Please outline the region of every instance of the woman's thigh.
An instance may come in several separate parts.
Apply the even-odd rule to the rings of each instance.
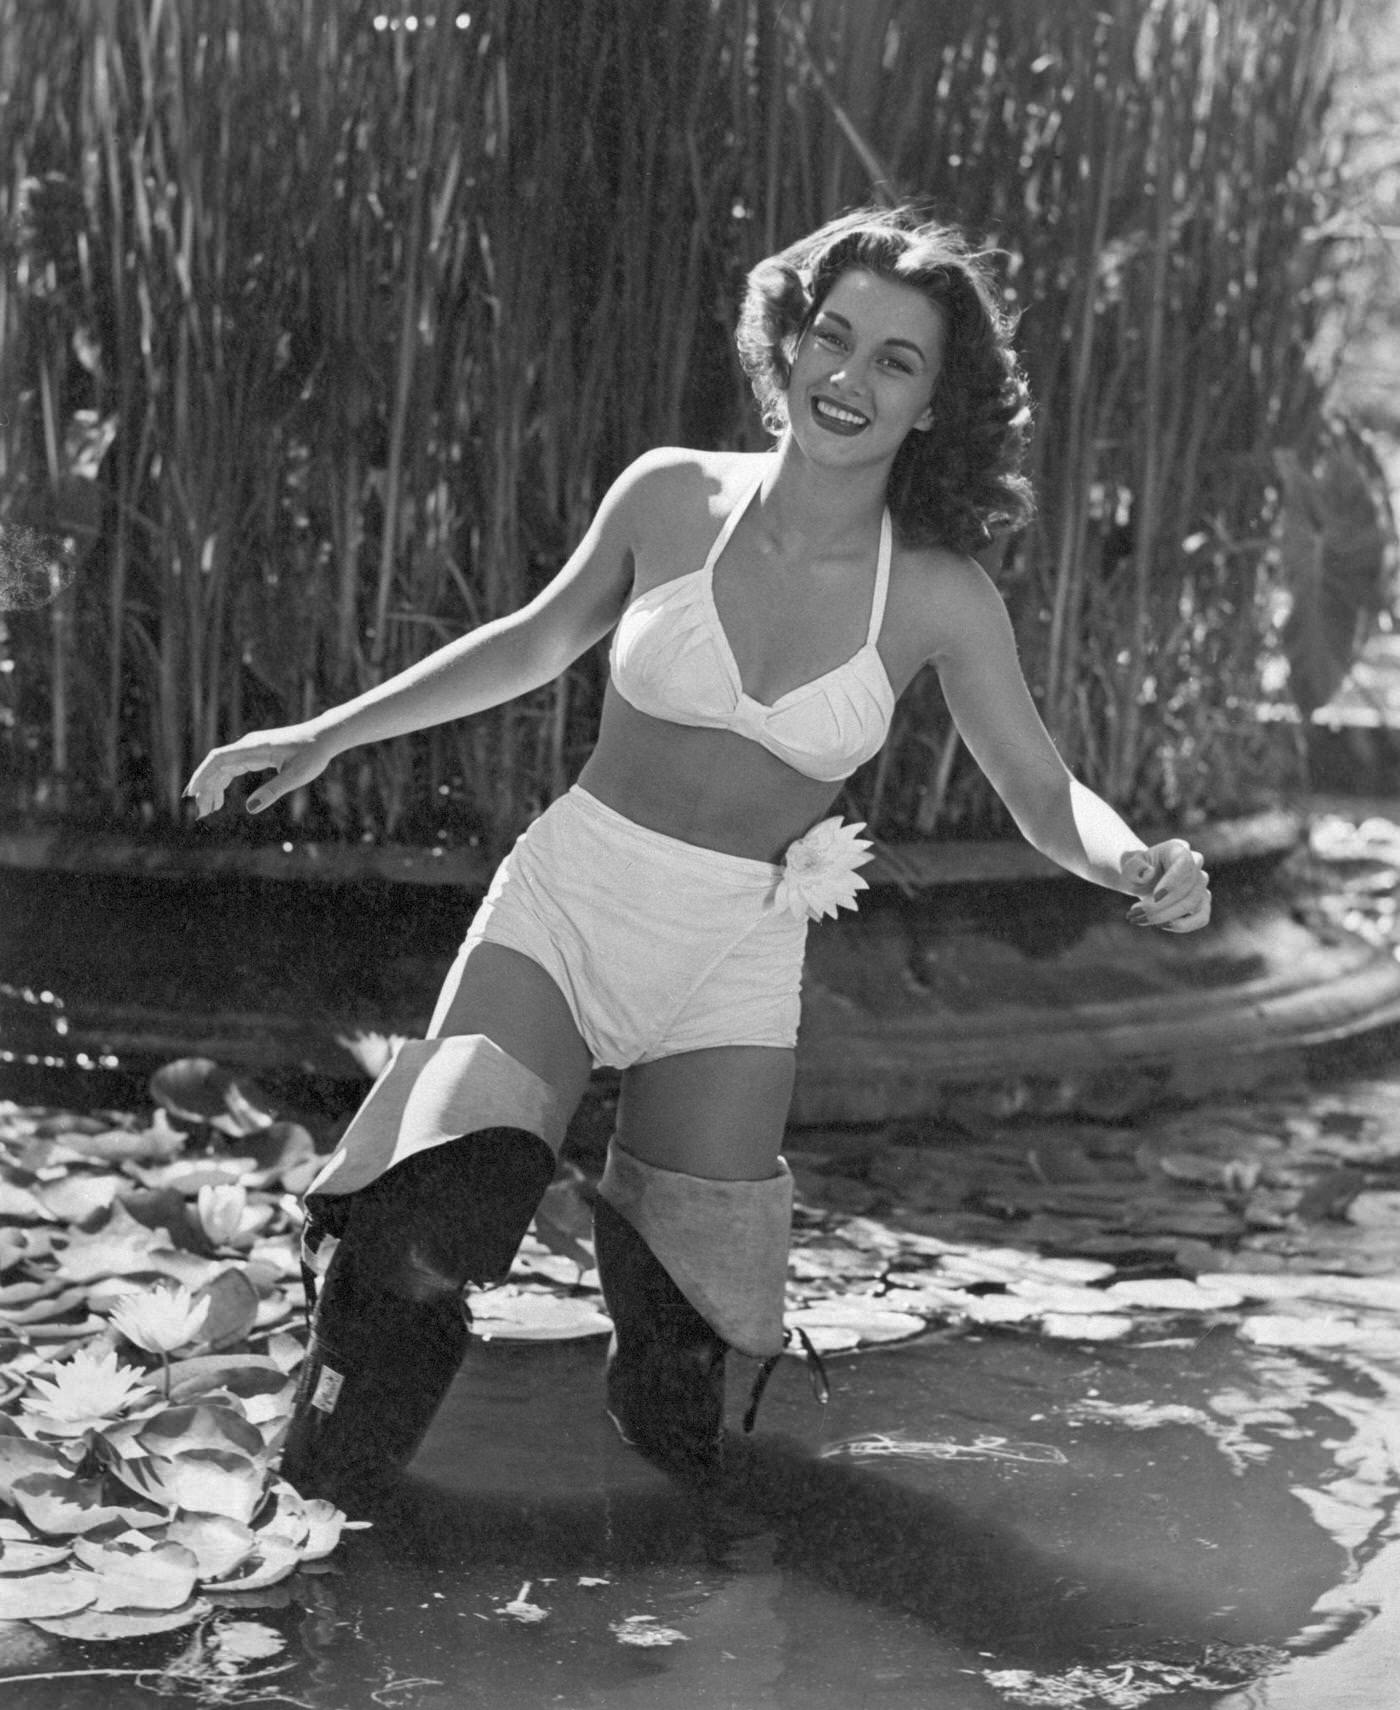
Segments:
[[[793,1088],[796,1053],[780,1047],[733,1045],[690,1051],[634,1066],[623,1072],[616,1138],[630,1154],[656,1166],[699,1176],[728,1180],[767,1180],[775,1174]]]
[[[532,958],[502,945],[483,940],[463,947],[441,990],[429,1029],[429,1038],[481,1033],[553,1087],[567,1116],[575,1108],[588,1083],[592,1067],[590,1054],[576,1026],[566,1000],[551,976]]]

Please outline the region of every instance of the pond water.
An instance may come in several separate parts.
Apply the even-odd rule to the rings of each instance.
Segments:
[[[1348,1334],[1302,1347],[1249,1341],[1236,1322],[1171,1322],[1110,1345],[1011,1328],[936,1331],[900,1345],[830,1357],[831,1403],[817,1407],[799,1365],[785,1361],[769,1388],[755,1435],[739,1441],[724,1500],[700,1502],[620,1443],[602,1410],[600,1339],[477,1345],[400,1492],[328,1561],[220,1610],[214,1627],[119,1644],[87,1645],[0,1623],[0,1710],[130,1710],[159,1701],[498,1710],[972,1710],[1017,1705],[1113,1710],[1214,1704],[1222,1710],[1389,1710],[1400,1649],[1400,1527],[1395,1512],[1400,1451],[1400,1298],[1353,1302]],[[247,911],[209,909],[197,886],[105,882],[62,891],[39,876],[0,875],[0,979],[8,991],[0,1096],[81,1107],[138,1102],[148,1066],[134,1053],[76,1073],[59,1022],[87,1002],[112,1015],[129,996],[162,1008],[312,1010],[330,1027],[345,1016],[340,980],[368,1026],[450,952],[461,917],[444,895],[405,916],[377,912],[326,958],[345,899],[258,888]],[[278,1655],[220,1674],[207,1642],[220,1621],[263,1623],[287,1643]],[[298,1091],[333,1116],[359,1089],[308,1073]],[[740,1412],[754,1368],[733,1360],[731,1401]]]
[[[278,1702],[341,1710],[361,1707],[611,1710],[978,1710],[1011,1704],[1221,1706],[1223,1710],[1375,1710],[1391,1702],[1374,1669],[1394,1648],[1397,1617],[1389,1381],[1381,1367],[1245,1346],[1230,1333],[1104,1348],[997,1333],[947,1336],[831,1360],[832,1401],[818,1408],[796,1362],[786,1362],[770,1387],[757,1433],[740,1443],[727,1501],[707,1504],[677,1488],[618,1441],[600,1406],[601,1341],[481,1345],[471,1356],[399,1494],[319,1572],[247,1597],[242,1610],[289,1640],[275,1677],[203,1681],[165,1672],[189,1645],[188,1634],[99,1647],[12,1633],[0,1701],[35,1710],[123,1710],[177,1692],[207,1703]],[[731,1400],[749,1373],[736,1360]],[[146,1667],[147,1676],[83,1674]],[[1367,1622],[1371,1599],[1389,1607]]]

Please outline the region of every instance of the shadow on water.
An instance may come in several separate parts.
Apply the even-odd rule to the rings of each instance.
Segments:
[[[832,1404],[818,1409],[798,1368],[785,1364],[769,1389],[757,1434],[738,1443],[721,1501],[702,1501],[675,1486],[618,1441],[601,1407],[601,1341],[476,1347],[402,1486],[323,1569],[250,1597],[236,1615],[273,1624],[290,1640],[295,1665],[267,1685],[268,1701],[332,1710],[366,1707],[605,1710],[1005,1710],[1008,1701],[983,1672],[1021,1667],[1041,1674],[1212,1659],[1211,1677],[1234,1680],[1220,1659],[1302,1634],[1319,1600],[1348,1575],[1350,1559],[1295,1494],[1336,1480],[1356,1442],[1334,1378],[1220,1336],[1128,1348],[1059,1343],[1006,1334],[921,1341],[832,1362]],[[143,1682],[70,1678],[25,1688],[24,1710],[130,1710],[178,1687],[155,1672]],[[137,1646],[60,1646],[30,1669],[161,1665],[179,1649],[174,1635]],[[1154,1710],[1219,1703],[1219,1696],[1188,1688],[1150,1699]],[[900,1452],[863,1462],[857,1451],[877,1438]],[[736,1360],[732,1400],[741,1407],[751,1370]],[[260,1702],[253,1682],[218,1701]],[[1242,1426],[1221,1427],[1227,1405]],[[1161,1422],[1139,1428],[1149,1406]]]
[[[299,1628],[309,1654],[293,1694],[308,1703],[450,1705],[847,1710],[856,1703],[905,1710],[1005,1705],[981,1671],[1019,1667],[1042,1672],[1155,1660],[1184,1663],[1287,1640],[1347,1561],[1290,1492],[1292,1479],[1318,1476],[1329,1462],[1321,1413],[1284,1470],[1267,1459],[1233,1465],[1210,1438],[1180,1423],[1147,1432],[1068,1424],[1055,1399],[1085,1392],[1135,1402],[1181,1377],[1219,1386],[1252,1381],[1237,1353],[1226,1346],[1186,1358],[1179,1349],[1135,1361],[994,1337],[976,1346],[932,1341],[838,1363],[832,1408],[816,1410],[792,1371],[764,1429],[738,1444],[721,1501],[704,1501],[677,1489],[617,1441],[600,1408],[599,1344],[486,1347],[460,1379],[406,1482],[346,1550],[339,1574],[316,1581],[320,1607]],[[968,1458],[858,1464],[840,1446],[876,1428],[963,1444]],[[1182,1690],[1153,1704],[1206,1704],[1211,1695]],[[1038,1415],[1037,1442],[1015,1441]]]

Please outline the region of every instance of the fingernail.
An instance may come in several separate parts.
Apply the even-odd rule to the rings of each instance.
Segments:
[[[256,797],[249,797],[245,805],[248,811],[254,813],[261,812],[264,803]]]

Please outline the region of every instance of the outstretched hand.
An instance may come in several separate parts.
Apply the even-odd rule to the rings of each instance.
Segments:
[[[291,791],[310,782],[323,771],[336,752],[327,739],[305,724],[249,733],[234,742],[211,750],[192,776],[183,793],[195,801],[199,819],[222,808],[228,786],[235,778],[250,772],[272,770],[277,774],[248,796],[244,804],[249,812],[259,812]]]
[[[1139,898],[1128,911],[1128,919],[1135,925],[1153,926],[1181,934],[1203,928],[1211,918],[1211,894],[1202,856],[1183,839],[1171,839],[1142,850],[1130,852],[1123,857],[1120,870]]]

